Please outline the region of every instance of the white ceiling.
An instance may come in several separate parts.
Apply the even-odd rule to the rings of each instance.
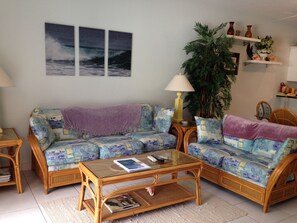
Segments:
[[[254,12],[254,13],[272,21],[278,22],[286,24],[297,27],[297,0],[207,0],[213,3],[218,6],[218,5],[223,8],[230,8],[234,9],[239,12]]]

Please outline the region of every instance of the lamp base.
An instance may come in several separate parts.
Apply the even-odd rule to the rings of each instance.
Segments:
[[[182,96],[182,92],[177,92],[177,96],[175,100],[175,112],[173,118],[173,122],[178,123],[180,123],[183,119],[183,100],[181,96]]]

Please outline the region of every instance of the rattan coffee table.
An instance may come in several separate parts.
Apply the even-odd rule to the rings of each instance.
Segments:
[[[91,214],[94,218],[94,222],[99,222],[117,219],[175,204],[191,200],[195,200],[197,205],[201,205],[200,186],[200,175],[202,167],[202,163],[197,159],[176,150],[165,150],[156,152],[132,156],[152,167],[152,169],[140,172],[128,173],[113,163],[113,159],[106,159],[83,162],[78,165],[81,173],[82,178],[81,189],[78,204],[78,210],[82,210],[84,206]],[[110,213],[104,204],[107,199],[124,193],[129,193],[140,206],[135,208],[114,213]],[[141,179],[152,179],[148,182],[116,190],[107,195],[103,195],[102,191],[105,185],[134,181]],[[154,163],[146,157],[151,154],[167,156],[169,159],[164,163]],[[179,184],[182,181],[195,181],[195,193],[190,192],[189,190]],[[154,196],[150,196],[145,187],[155,186],[155,192]],[[89,199],[85,199],[86,187],[90,192],[93,198]],[[188,171],[192,173],[187,175],[177,174],[182,171]],[[169,173],[171,177],[160,177]],[[92,190],[91,182],[95,185]]]

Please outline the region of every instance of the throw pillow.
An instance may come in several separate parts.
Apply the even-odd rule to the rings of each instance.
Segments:
[[[198,143],[204,143],[204,144],[208,143],[217,144],[221,144],[223,139],[222,132],[222,121],[217,119],[211,119],[199,117],[195,116],[196,123],[197,127],[197,131]]]
[[[38,116],[33,116],[31,117],[30,118],[30,125],[33,132],[39,143],[42,150],[43,151],[45,151],[55,140],[55,134],[48,122],[45,118]]]
[[[158,132],[168,133],[171,126],[172,120],[174,113],[175,109],[173,108],[162,108],[161,106],[157,105],[155,105],[154,108],[154,114],[153,129]]]

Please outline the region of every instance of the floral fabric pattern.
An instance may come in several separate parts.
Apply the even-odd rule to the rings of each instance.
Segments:
[[[99,158],[99,150],[97,146],[96,145],[86,141],[82,139],[78,139],[74,140],[68,140],[58,141],[54,143],[46,150],[44,152],[48,166],[62,165],[66,164],[77,163],[90,160],[94,160]]]
[[[111,136],[109,137],[96,137],[89,139],[89,142],[91,142],[95,144],[99,148],[100,158],[101,159],[111,158],[116,157],[125,156],[129,156],[143,153],[143,143],[138,140],[123,136]]]
[[[222,168],[226,171],[233,173],[237,176],[238,176],[244,179],[249,179],[257,183],[263,187],[266,187],[268,179],[272,172],[272,170],[268,168],[268,163],[271,161],[267,158],[257,159],[256,155],[249,154],[249,156],[245,154],[245,155],[225,157],[223,161]]]
[[[174,114],[175,109],[173,108],[169,108],[165,109],[157,105],[154,108],[154,114],[153,129],[158,132],[167,133],[168,133],[172,123],[172,119]]]
[[[61,170],[68,169],[78,168],[79,163],[73,163],[69,164],[58,165],[52,166],[48,166],[48,170],[49,172],[53,171],[57,171]]]
[[[147,104],[141,104],[141,111],[140,126],[138,130],[136,131],[148,131],[152,130],[153,124],[153,109],[151,105]]]
[[[197,131],[198,143],[206,143],[217,144],[221,144],[223,140],[222,131],[222,121],[217,119],[209,119],[195,116],[195,119],[197,127]]]
[[[147,132],[142,132],[130,133],[126,134],[126,135],[142,142],[144,146],[143,151],[144,152],[157,151],[161,149],[166,149],[175,148],[177,139],[176,138],[175,136],[167,133],[161,133],[154,131],[149,131]]]
[[[43,151],[47,149],[55,140],[55,134],[51,127],[50,126],[47,120],[42,117],[36,117],[32,116],[31,118],[30,116],[30,126],[33,132],[33,133],[37,139],[42,150]]]
[[[58,140],[61,140],[76,139],[80,137],[80,135],[74,130],[65,129],[64,126],[64,119],[60,109],[45,109],[35,108],[32,113],[32,116],[40,116],[44,118],[48,121],[56,136],[57,141]]]
[[[284,157],[290,154],[295,153],[297,152],[297,139],[293,139],[289,138],[284,142],[282,146],[274,155],[272,159],[272,161],[269,166],[271,168],[275,168]]]
[[[283,143],[284,142],[279,142],[271,140],[265,139],[256,139],[254,143],[254,148],[253,146],[252,152],[253,154],[259,156],[263,156],[272,159],[272,158],[277,151],[282,147]]]
[[[229,136],[224,136],[223,139],[225,144],[236,148],[247,152],[251,152],[254,144],[254,141],[252,140],[245,139]]]
[[[245,153],[245,152],[224,144],[207,144],[191,143],[188,148],[188,150],[189,154],[200,159],[205,161],[209,164],[219,167],[221,168],[224,157],[229,156],[237,156]]]

